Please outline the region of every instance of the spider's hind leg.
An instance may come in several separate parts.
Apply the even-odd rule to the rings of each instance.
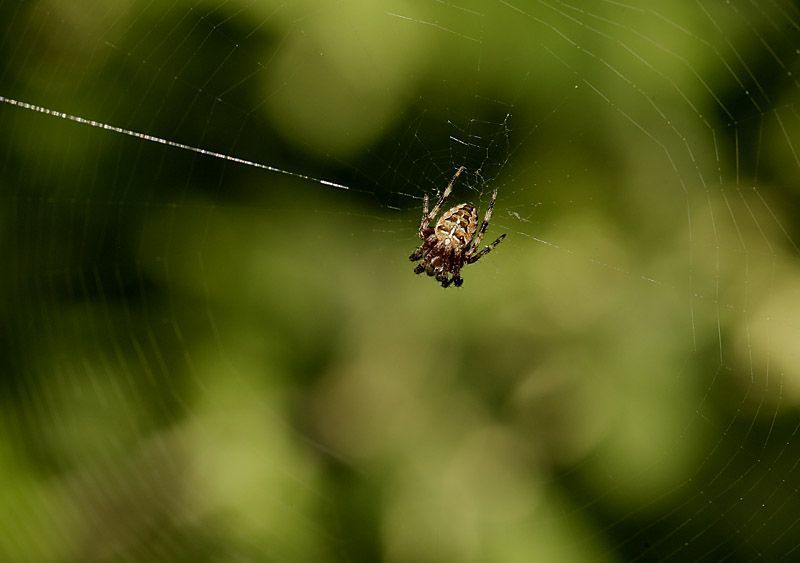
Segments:
[[[457,170],[431,211],[426,213],[428,204],[427,195],[425,196],[423,209],[425,213],[423,215],[423,221],[420,227],[420,235],[422,232],[423,226],[428,224],[431,220],[437,216],[444,202],[448,198],[452,191],[454,184],[458,178],[467,168],[461,165]]]
[[[467,260],[466,264],[471,264],[476,262],[482,257],[488,253],[492,250],[506,238],[506,234],[502,234],[501,236],[489,245],[485,247],[476,254],[470,256]]]

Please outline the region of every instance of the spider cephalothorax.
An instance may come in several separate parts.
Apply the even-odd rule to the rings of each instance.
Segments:
[[[480,251],[477,250],[491,218],[494,204],[497,196],[497,189],[493,193],[480,229],[477,225],[477,211],[471,203],[463,203],[455,206],[444,212],[432,229],[430,224],[451,192],[455,181],[466,168],[462,166],[456,172],[432,210],[428,211],[429,200],[426,193],[423,203],[423,212],[418,234],[423,243],[409,256],[411,261],[422,261],[413,269],[416,274],[425,272],[430,276],[434,276],[445,288],[452,284],[460,287],[463,282],[459,272],[465,264],[472,264],[489,252],[505,238],[504,234]]]

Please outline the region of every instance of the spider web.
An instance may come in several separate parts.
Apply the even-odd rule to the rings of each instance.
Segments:
[[[542,1],[218,2],[113,0],[74,2],[0,2],[0,131],[0,241],[6,257],[2,290],[0,468],[5,486],[0,553],[2,560],[434,560],[438,561],[791,560],[797,558],[800,371],[800,249],[797,242],[799,9],[792,2],[682,3]],[[436,198],[459,166],[466,166],[449,202],[472,201],[483,211],[494,188],[500,193],[486,239],[510,235],[492,254],[463,270],[464,288],[445,290],[411,270],[423,194]]]

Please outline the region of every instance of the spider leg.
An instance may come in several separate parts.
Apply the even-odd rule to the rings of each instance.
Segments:
[[[442,256],[441,269],[437,273],[436,280],[441,283],[442,287],[446,288],[450,285],[451,281],[448,276],[452,269],[452,254],[445,254]]]
[[[463,279],[461,278],[460,273],[462,267],[464,263],[464,256],[460,255],[455,257],[454,262],[452,269],[452,281],[456,287],[460,287],[463,283]]]
[[[457,170],[444,191],[430,212],[423,215],[423,219],[420,228],[420,235],[422,232],[424,227],[428,225],[432,219],[437,216],[444,202],[450,195],[455,182],[466,168],[467,167],[461,166]],[[428,203],[426,194],[424,201],[423,211],[426,211]]]
[[[459,284],[458,280],[462,279],[461,278],[454,275],[452,277],[448,278],[447,278],[446,274],[443,274],[441,280],[441,284],[443,288],[447,288],[448,287],[455,282],[458,286]]]
[[[490,202],[481,225],[477,233],[466,252],[467,257],[471,256],[476,251],[480,244],[491,219],[493,213],[493,209],[497,196],[497,191],[496,188],[492,194]]]
[[[424,232],[430,222],[431,218],[428,212],[429,198],[427,193],[425,193],[423,201],[423,205],[422,216],[418,232],[419,238],[423,240],[425,239]]]
[[[481,251],[476,254],[469,256],[466,261],[467,264],[471,264],[476,262],[482,257],[488,253],[496,247],[507,235],[504,233],[488,246],[484,247]]]
[[[429,245],[430,244],[425,235],[429,234],[426,232],[420,232],[420,236],[423,241],[412,253],[408,258],[412,261],[416,261],[422,259],[425,255]],[[431,230],[426,227],[426,231]]]
[[[436,280],[441,283],[442,287],[446,287],[450,284],[447,275],[447,267],[446,262],[443,266],[443,269],[436,274]]]
[[[442,272],[437,280],[441,282],[442,287],[446,288],[453,284],[457,287],[459,287],[463,284],[463,280],[460,275],[460,272],[465,262],[465,258],[463,254],[453,253],[446,257]]]

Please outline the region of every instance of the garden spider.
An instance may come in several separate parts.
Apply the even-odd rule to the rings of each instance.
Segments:
[[[476,253],[490,221],[497,193],[495,188],[481,226],[477,229],[477,210],[471,203],[462,203],[451,208],[442,214],[432,229],[430,224],[451,192],[455,182],[466,168],[461,165],[454,175],[432,210],[428,211],[429,198],[426,193],[423,202],[423,210],[418,235],[423,242],[410,256],[411,261],[422,260],[414,269],[415,274],[426,272],[428,276],[434,276],[445,289],[452,284],[458,287],[464,282],[459,273],[464,265],[475,263],[500,243],[507,235],[503,234],[491,244]]]

